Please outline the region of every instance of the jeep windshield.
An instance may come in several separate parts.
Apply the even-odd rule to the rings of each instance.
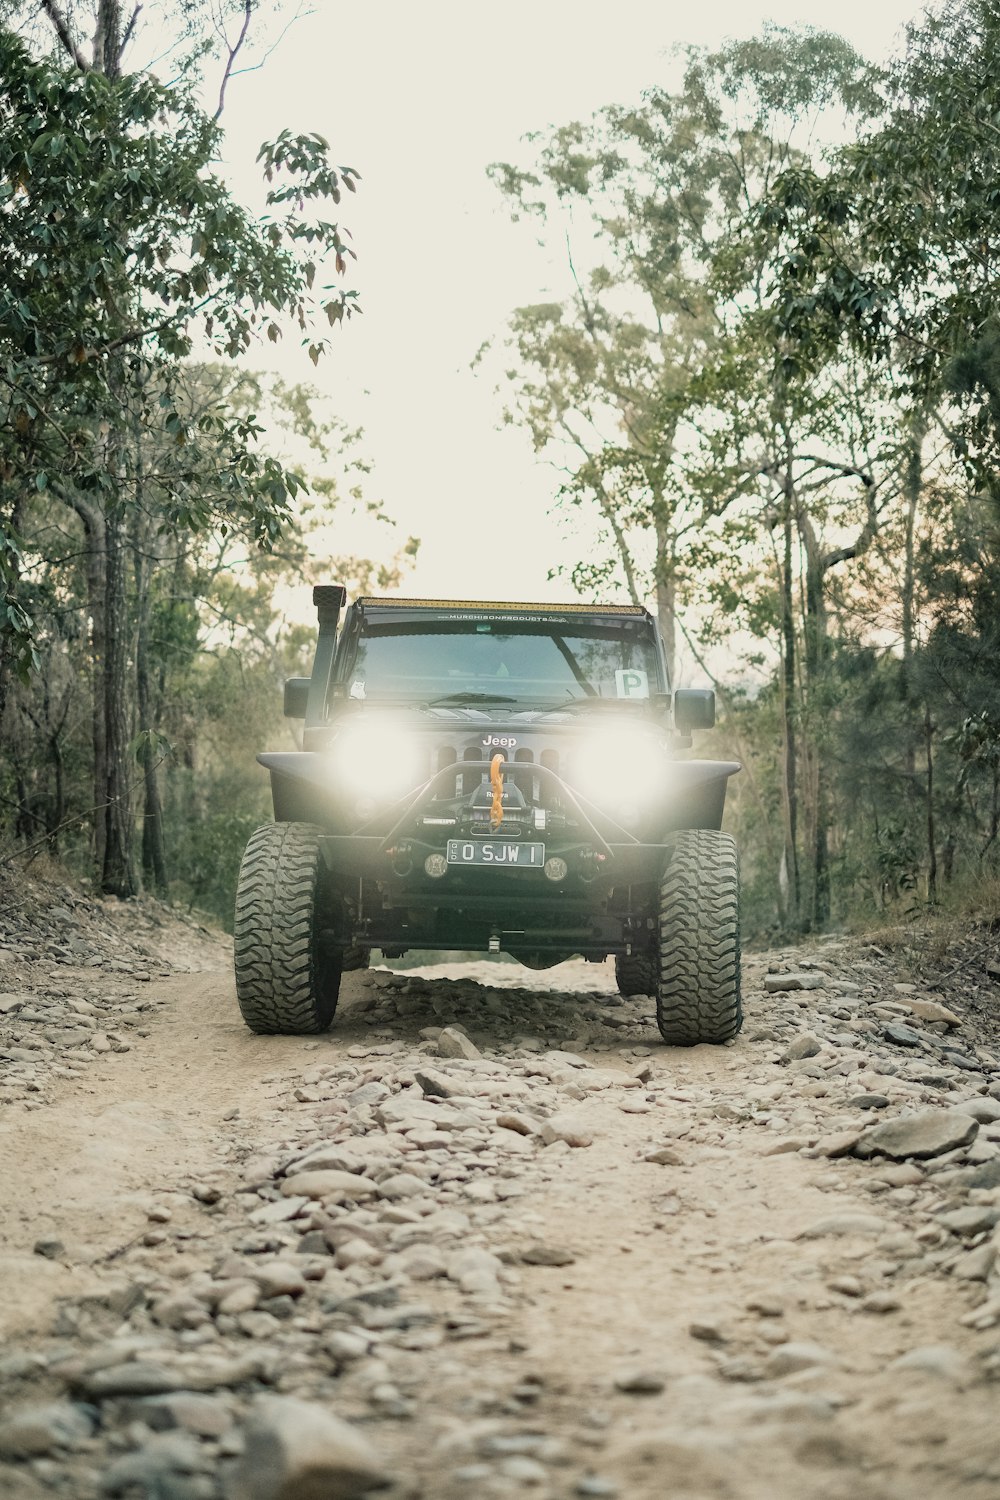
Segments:
[[[551,708],[581,700],[644,700],[664,690],[656,649],[647,629],[634,619],[590,621],[580,619],[502,622],[471,618],[451,621],[437,617],[424,621],[366,621],[357,639],[353,661],[344,680],[349,698],[440,705],[515,704],[520,707]]]

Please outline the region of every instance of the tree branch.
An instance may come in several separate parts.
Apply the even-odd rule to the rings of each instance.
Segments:
[[[226,89],[237,57],[245,42],[248,32],[252,15],[252,0],[244,0],[244,15],[242,25],[237,39],[234,45],[230,47],[227,40],[228,56],[221,81],[217,108],[212,120],[218,121],[224,109]]]
[[[134,8],[131,16],[124,30],[118,52],[119,65],[132,38],[139,16],[143,9],[143,4],[137,3]]]
[[[41,8],[51,22],[63,48],[82,72],[89,72],[90,68],[73,37],[67,20],[54,0],[41,0]]]
[[[846,476],[855,476],[859,478],[866,489],[871,489],[876,486],[874,479],[870,472],[857,466],[836,461],[822,456],[802,453],[798,455],[800,462],[810,462],[821,468],[825,468]]]

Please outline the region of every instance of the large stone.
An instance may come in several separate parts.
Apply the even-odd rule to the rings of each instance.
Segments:
[[[952,1275],[959,1280],[988,1282],[997,1260],[1000,1249],[996,1244],[987,1242],[959,1257],[952,1268]]]
[[[105,1470],[101,1480],[101,1491],[108,1496],[132,1496],[138,1494],[158,1500],[189,1500],[207,1493],[207,1484],[195,1482],[195,1476],[206,1473],[212,1463],[208,1453],[194,1437],[184,1431],[156,1433],[136,1450],[117,1459]]]
[[[329,1143],[325,1142],[317,1145],[304,1154],[288,1164],[286,1170],[289,1177],[296,1173],[323,1170],[335,1170],[359,1175],[364,1172],[367,1164],[358,1154],[354,1144]],[[277,1175],[273,1171],[269,1176]]]
[[[219,1438],[233,1426],[234,1420],[228,1398],[181,1391],[173,1394],[135,1400],[128,1404],[127,1415],[130,1420],[137,1419],[155,1431],[167,1431],[181,1429],[199,1436],[211,1438]]]
[[[962,1023],[960,1017],[943,1005],[932,1001],[907,997],[901,997],[898,1003],[922,1020],[930,1023],[942,1022],[951,1028],[959,1027]]]
[[[442,1098],[449,1098],[463,1090],[443,1074],[426,1068],[414,1070],[414,1078],[426,1096]]]
[[[543,1123],[539,1132],[544,1145],[550,1145],[561,1140],[572,1147],[587,1147],[591,1145],[594,1137],[592,1128],[578,1114],[567,1112],[554,1115]]]
[[[419,1090],[401,1092],[385,1100],[375,1108],[375,1119],[385,1127],[417,1125],[423,1121],[440,1127],[445,1112],[439,1102],[427,1097]]]
[[[968,1361],[960,1351],[949,1345],[933,1345],[914,1348],[892,1362],[888,1367],[889,1374],[912,1372],[922,1376],[927,1376],[961,1388],[970,1383],[974,1377],[974,1373]]]
[[[862,1131],[854,1129],[836,1132],[820,1138],[816,1143],[815,1150],[817,1155],[832,1159],[848,1155],[853,1151],[861,1135]]]
[[[994,1124],[1000,1121],[1000,1100],[984,1097],[977,1097],[973,1099],[961,1101],[955,1108],[973,1117],[981,1124]]]
[[[827,977],[821,973],[811,972],[796,972],[794,973],[768,973],[764,979],[764,987],[767,992],[796,991],[816,989],[824,987]]]
[[[818,1055],[822,1049],[822,1041],[812,1033],[804,1032],[797,1035],[788,1046],[782,1055],[782,1061],[788,1061],[803,1060]]]
[[[956,1109],[927,1109],[881,1122],[863,1134],[854,1149],[854,1154],[866,1158],[879,1154],[899,1160],[910,1158],[923,1159],[935,1157],[968,1144],[975,1138],[979,1128],[978,1122],[968,1114]]]
[[[248,1267],[250,1275],[260,1289],[262,1298],[285,1296],[299,1297],[306,1291],[306,1283],[300,1267],[289,1261],[274,1260],[261,1262]]]
[[[327,1169],[300,1171],[282,1181],[282,1193],[287,1197],[302,1196],[317,1200],[330,1199],[341,1201],[354,1201],[374,1196],[377,1191],[377,1184],[369,1178],[347,1171]]]
[[[965,1238],[969,1238],[992,1229],[1000,1220],[1000,1208],[987,1205],[971,1205],[942,1213],[938,1217],[938,1222],[952,1233]]]
[[[265,1355],[251,1353],[222,1356],[205,1355],[200,1352],[182,1356],[177,1368],[180,1383],[177,1389],[187,1391],[208,1392],[241,1386],[249,1382],[265,1380],[270,1383],[276,1378],[273,1360]]]
[[[788,1341],[775,1348],[764,1362],[764,1374],[769,1378],[782,1378],[816,1368],[827,1368],[836,1364],[836,1357],[824,1347],[807,1341]]]
[[[386,1487],[393,1481],[372,1446],[357,1430],[319,1405],[286,1397],[266,1396],[257,1399],[244,1428],[244,1451],[233,1478],[232,1500],[351,1500]]]
[[[391,1201],[399,1200],[427,1192],[428,1184],[421,1178],[412,1173],[406,1172],[400,1172],[383,1179],[378,1186],[378,1193],[380,1198]]]
[[[523,1263],[534,1266],[553,1267],[560,1267],[573,1264],[576,1258],[574,1252],[566,1246],[537,1241],[528,1244],[520,1252],[518,1257]]]
[[[801,1231],[799,1238],[808,1239],[830,1237],[875,1236],[886,1233],[890,1226],[884,1220],[864,1212],[846,1211],[822,1218]]]
[[[183,1388],[184,1384],[183,1378],[175,1371],[154,1363],[142,1361],[130,1361],[122,1364],[87,1372],[79,1380],[79,1389],[90,1399],[96,1401],[127,1395],[138,1396],[164,1394]]]
[[[10,1410],[0,1425],[0,1458],[27,1458],[40,1456],[57,1449],[74,1448],[91,1435],[95,1423],[89,1410],[69,1402],[61,1402],[26,1406]]]
[[[437,1047],[439,1055],[446,1058],[461,1058],[469,1060],[474,1060],[480,1058],[482,1054],[469,1037],[455,1027],[445,1027],[440,1033],[437,1039]]]
[[[883,1027],[883,1035],[886,1040],[898,1046],[913,1048],[922,1047],[923,1039],[919,1033],[912,1028],[899,1023],[890,1023]]]

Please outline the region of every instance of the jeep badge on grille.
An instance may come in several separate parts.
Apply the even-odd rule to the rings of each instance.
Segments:
[[[481,743],[486,749],[511,749],[515,747],[518,742],[515,736],[509,735],[500,736],[491,734],[483,736]]]

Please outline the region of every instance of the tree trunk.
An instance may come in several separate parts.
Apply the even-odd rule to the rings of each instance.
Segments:
[[[913,419],[910,431],[910,444],[904,475],[904,489],[906,504],[904,531],[904,562],[901,607],[901,636],[900,699],[905,708],[911,699],[915,632],[915,539],[916,519],[922,488],[922,451],[927,429],[926,415],[919,413]],[[916,774],[916,751],[914,730],[910,716],[904,714],[906,740],[904,759],[906,773],[912,784]]]
[[[149,545],[142,526],[143,506],[137,505],[134,512],[134,563],[136,587],[136,691],[139,731],[147,736],[140,753],[143,773],[144,803],[142,833],[142,871],[160,896],[167,894],[168,882],[162,807],[157,766],[157,756],[153,741],[157,725],[153,702],[150,654],[150,569],[144,557],[144,546]]]
[[[656,527],[656,562],[655,567],[657,616],[666,658],[668,681],[672,689],[675,678],[677,645],[677,622],[676,618],[677,592],[673,552],[673,537],[669,529],[662,521],[658,521]]]
[[[831,906],[829,858],[829,799],[824,754],[825,689],[829,660],[824,564],[818,538],[809,516],[803,511],[798,516],[798,533],[804,546],[806,561],[804,642],[805,698],[808,721],[808,759],[811,773],[812,809],[812,885],[810,907],[810,925],[820,929],[829,921]]]
[[[54,801],[51,823],[50,844],[54,854],[58,854],[59,842],[59,833],[66,816],[65,772],[60,730],[53,733],[49,741],[54,770]]]
[[[791,472],[786,475],[786,483],[781,590],[782,614],[782,714],[783,736],[783,790],[785,833],[784,867],[787,877],[787,907],[786,916],[794,927],[798,926],[800,915],[800,877],[798,859],[798,756],[795,720],[797,647],[794,612],[793,565],[793,522],[791,510]]]
[[[927,775],[926,780],[926,819],[928,855],[927,898],[930,903],[937,903],[937,868],[936,829],[934,799],[933,726],[929,701],[925,704],[924,731]]]
[[[110,79],[118,79],[120,75],[122,29],[121,10],[121,0],[99,0],[96,30],[94,40],[94,68]]]
[[[23,509],[23,496],[20,486],[0,482],[0,523],[7,534],[16,537],[20,527]],[[14,656],[11,633],[0,628],[0,726],[2,726],[13,676]],[[1,603],[5,592],[10,598],[16,590],[19,576],[15,553],[5,558],[6,585],[0,596]]]
[[[83,525],[86,551],[87,609],[89,618],[93,810],[93,856],[95,869],[102,872],[104,865],[106,834],[105,804],[107,797],[107,738],[105,712],[105,673],[107,649],[106,590],[107,543],[105,518],[100,506],[71,489],[67,489],[62,498],[79,517]]]
[[[128,699],[129,626],[127,602],[126,552],[121,506],[112,502],[106,515],[105,626],[106,645],[103,677],[106,738],[106,774],[104,820],[105,841],[101,883],[101,892],[125,898],[139,894],[139,881],[135,858],[135,827],[131,796]]]

